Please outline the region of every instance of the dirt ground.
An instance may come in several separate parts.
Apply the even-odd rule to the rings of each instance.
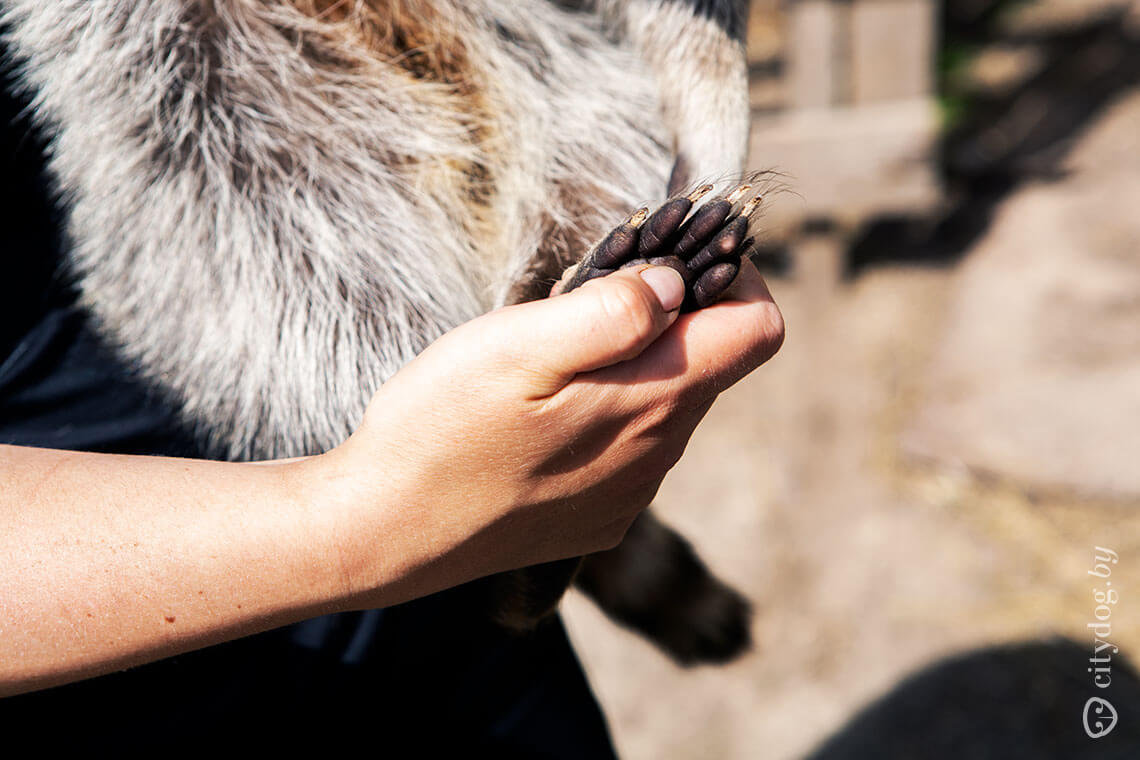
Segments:
[[[1140,268],[1140,97],[1135,90],[1114,99],[1074,141],[1061,177],[1023,183],[1000,202],[988,229],[953,267],[884,264],[837,283],[818,275],[810,239],[796,249],[794,270],[768,279],[789,329],[780,355],[720,399],[659,495],[658,512],[693,541],[712,567],[756,601],[755,651],[730,666],[681,670],[639,639],[615,627],[581,596],[565,604],[567,621],[624,758],[797,758],[809,752],[860,708],[913,671],[952,654],[988,644],[1063,635],[1091,644],[1094,547],[1110,547],[1121,557],[1112,577],[1121,597],[1113,612],[1114,641],[1124,656],[1140,657],[1140,475]]]

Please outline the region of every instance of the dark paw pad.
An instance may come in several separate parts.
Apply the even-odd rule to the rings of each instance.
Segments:
[[[687,292],[682,311],[692,311],[710,305],[720,298],[738,274],[742,257],[752,248],[753,238],[749,230],[761,201],[759,194],[743,202],[752,189],[750,185],[741,185],[725,196],[713,198],[693,212],[694,204],[713,188],[706,184],[689,195],[671,198],[651,214],[645,209],[640,210],[613,230],[595,246],[569,274],[562,292],[568,292],[590,280],[626,267],[649,265],[669,266],[678,271],[686,282]]]

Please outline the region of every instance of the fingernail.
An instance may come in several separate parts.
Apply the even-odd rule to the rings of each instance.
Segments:
[[[654,266],[642,270],[639,274],[654,292],[664,312],[672,312],[680,307],[684,298],[684,282],[679,273],[670,267],[660,266]]]

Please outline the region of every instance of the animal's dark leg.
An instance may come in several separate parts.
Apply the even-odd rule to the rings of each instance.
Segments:
[[[636,520],[618,548],[585,557],[575,583],[613,619],[647,637],[682,665],[730,661],[751,645],[750,625],[751,606],[743,596],[713,576],[685,539],[655,518],[651,512],[644,512]]]
[[[579,569],[583,559],[578,557],[527,567],[481,579],[470,585],[479,608],[488,612],[495,621],[506,628],[520,633],[531,630],[554,611]]]

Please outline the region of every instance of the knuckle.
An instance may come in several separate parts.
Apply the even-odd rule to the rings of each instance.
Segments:
[[[752,324],[752,328],[749,335],[752,350],[750,353],[761,361],[765,361],[777,352],[783,343],[786,329],[781,311],[774,303],[769,302],[762,305],[762,310],[758,317]]]
[[[596,290],[603,317],[618,333],[627,339],[622,342],[634,347],[654,332],[655,322],[651,309],[648,308],[644,294],[635,284],[624,278],[613,278],[606,286]]]
[[[768,356],[774,355],[783,345],[786,335],[786,325],[781,311],[773,302],[767,310],[767,318],[761,323],[761,342],[765,344]]]
[[[785,338],[785,327],[782,315],[774,304],[769,303],[765,305],[740,335],[739,351],[732,360],[725,364],[723,373],[717,373],[718,381],[714,387],[717,392],[724,390],[772,358],[782,346]]]

